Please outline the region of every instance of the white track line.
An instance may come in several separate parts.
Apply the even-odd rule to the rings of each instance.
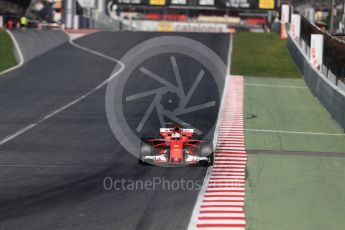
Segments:
[[[246,152],[244,148],[243,109],[243,78],[241,77],[232,77],[227,79],[229,87],[224,90],[225,98],[223,97],[220,113],[222,113],[222,120],[217,130],[219,133],[217,140],[214,165],[212,171],[208,173],[205,180],[208,184],[203,184],[203,190],[199,193],[198,200],[194,208],[191,220],[189,225],[188,230],[203,229],[215,229],[219,228],[236,229],[245,230],[245,216],[243,208],[245,199],[245,169],[247,161]],[[235,140],[231,139],[236,136]],[[227,113],[226,117],[223,113]],[[235,120],[235,117],[240,118]]]
[[[245,131],[252,132],[259,132],[276,133],[294,134],[309,135],[315,135],[332,136],[345,136],[345,133],[331,133],[313,132],[309,132],[291,131],[273,130],[255,129],[245,129]]]
[[[226,74],[224,82],[224,87],[222,95],[221,103],[219,109],[219,111],[214,133],[213,145],[214,149],[217,145],[219,130],[221,123],[220,125],[221,120],[223,120],[222,116],[224,111],[224,102],[226,98],[227,94],[228,83],[227,78],[230,74],[230,68],[232,51],[233,43],[233,36],[234,35],[230,34],[229,48],[228,59],[228,71]],[[203,185],[198,195],[196,203],[193,209],[192,215],[189,223],[188,230],[193,230],[197,229],[196,225],[198,221],[200,208],[202,205],[204,197],[204,195],[207,190],[207,185],[208,185],[213,167],[209,167],[204,180]]]
[[[195,227],[198,221],[199,213],[199,208],[202,204],[203,203],[204,195],[208,189],[207,188],[207,187],[210,177],[212,169],[212,167],[209,167],[206,174],[202,187],[197,198],[197,200],[193,210],[191,218],[189,223],[188,230],[194,230],[197,228]]]
[[[111,76],[101,83],[89,91],[72,101],[51,112],[50,112],[39,119],[20,129],[10,135],[6,137],[0,141],[0,146],[28,131],[35,127],[41,123],[54,116],[67,109],[81,101],[95,92],[104,86],[110,81],[121,73],[124,68],[125,68],[124,64],[120,62],[120,61],[109,56],[103,54],[99,52],[86,48],[74,43],[72,40],[69,40],[70,44],[78,48],[93,54],[100,56],[104,58],[112,61],[116,63],[113,73]],[[120,67],[118,69],[118,65],[119,63]]]
[[[284,85],[278,85],[268,84],[252,83],[246,83],[245,86],[250,86],[265,87],[282,88],[299,89],[309,89],[305,86],[300,86]]]
[[[233,37],[231,33],[230,37],[228,59],[227,68],[228,66],[227,75],[225,76],[224,83],[224,87],[222,95],[221,103],[219,109],[216,126],[215,127],[214,135],[213,140],[213,147],[215,148],[217,145],[218,137],[219,133],[219,129],[221,125],[221,123],[220,125],[222,119],[221,119],[224,109],[224,105],[223,101],[225,101],[226,94],[226,90],[228,87],[228,83],[227,78],[230,74],[231,56],[232,52],[232,48],[233,44],[232,41]],[[215,152],[215,149],[214,150]],[[200,197],[200,194],[199,195]]]
[[[19,57],[19,63],[15,66],[1,72],[0,71],[0,75],[2,75],[9,72],[21,67],[22,66],[24,62],[24,58],[21,50],[17,41],[14,36],[10,30],[6,30],[6,31],[9,35],[12,40],[13,43],[17,53]]]

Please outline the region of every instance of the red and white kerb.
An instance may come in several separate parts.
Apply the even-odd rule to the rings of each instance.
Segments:
[[[223,110],[220,116],[220,122],[217,145],[215,155],[215,162],[213,168],[208,176],[208,180],[206,187],[203,192],[203,196],[198,198],[197,206],[195,207],[189,229],[221,229],[244,230],[246,225],[245,218],[245,214],[243,209],[245,197],[245,169],[247,161],[247,155],[245,150],[244,141],[243,101],[243,77],[239,76],[232,76],[227,79],[227,86],[223,101]]]

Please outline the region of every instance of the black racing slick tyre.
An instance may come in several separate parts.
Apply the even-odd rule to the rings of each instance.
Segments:
[[[138,158],[138,163],[141,165],[149,165],[148,163],[144,161],[144,157],[147,156],[153,155],[152,154],[152,146],[149,144],[143,141],[140,142]]]

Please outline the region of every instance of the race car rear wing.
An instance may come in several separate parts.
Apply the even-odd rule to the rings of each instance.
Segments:
[[[174,128],[160,128],[160,134],[163,136],[167,136],[172,134],[174,130]],[[184,136],[192,137],[194,133],[194,130],[192,129],[181,129],[181,134]]]

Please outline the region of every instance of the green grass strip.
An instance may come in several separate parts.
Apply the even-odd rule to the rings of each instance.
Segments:
[[[287,49],[285,40],[281,40],[277,33],[261,33],[239,32],[234,35],[231,74],[238,75],[268,77],[287,78],[300,78],[300,75]]]
[[[246,186],[246,208],[247,230],[320,230],[329,229],[338,230],[345,229],[345,220],[344,216],[345,210],[345,157],[322,157],[290,156],[250,155],[248,163],[248,178]]]
[[[285,79],[253,77],[245,77],[245,125],[246,129],[268,130],[306,132],[305,134],[260,132],[246,131],[246,149],[253,149],[276,150],[303,151],[330,152],[345,152],[345,136],[319,135],[313,135],[307,133],[319,133],[344,134],[343,130],[335,121],[331,119],[328,113],[312,95],[301,79]],[[304,88],[292,88],[297,87],[306,87]]]
[[[2,71],[12,67],[16,65],[17,63],[14,55],[13,48],[13,44],[10,37],[4,30],[0,29],[0,71]]]

